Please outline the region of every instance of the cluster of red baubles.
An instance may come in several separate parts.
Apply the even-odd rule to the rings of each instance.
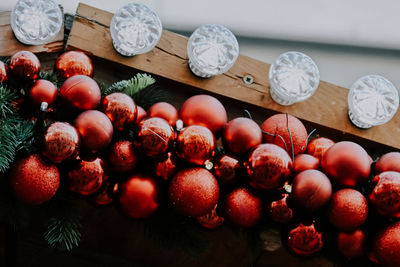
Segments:
[[[100,86],[90,77],[93,73],[92,63],[84,53],[71,51],[63,54],[57,59],[55,70],[65,81],[58,92],[56,86],[46,80],[35,80],[28,95],[35,105],[46,101],[50,106],[58,99],[72,110],[81,112],[72,122],[53,122],[44,133],[44,145],[40,155],[34,154],[17,162],[10,173],[12,187],[19,198],[30,204],[40,204],[50,199],[56,192],[60,183],[58,164],[69,161],[71,167],[67,170],[64,178],[70,190],[82,195],[88,195],[99,205],[109,204],[115,200],[126,215],[132,218],[146,218],[156,211],[160,203],[159,183],[169,182],[169,200],[177,212],[194,218],[206,228],[217,228],[227,219],[238,226],[249,227],[258,223],[265,213],[275,222],[286,224],[295,220],[297,210],[310,216],[324,209],[329,221],[337,230],[337,248],[345,257],[359,257],[365,253],[366,234],[363,227],[370,210],[374,210],[379,216],[396,219],[400,217],[400,153],[394,152],[382,156],[372,170],[372,159],[360,145],[347,141],[335,143],[327,138],[321,137],[308,142],[307,128],[296,118],[286,114],[277,114],[264,121],[260,128],[253,120],[243,117],[229,121],[224,106],[214,97],[207,95],[198,95],[188,98],[178,112],[175,107],[167,103],[155,103],[147,112],[140,107],[128,96],[122,93],[113,93],[101,99]],[[302,255],[311,255],[321,250],[324,244],[324,235],[315,223],[298,222],[288,230],[287,244],[293,252]],[[386,265],[400,264],[400,223],[392,223],[375,237],[373,252],[370,257],[376,262]],[[40,62],[33,53],[23,51],[12,56],[9,67],[0,64],[0,80],[5,83],[9,72],[17,77],[34,80],[38,77]],[[123,131],[134,128],[137,136],[132,140],[113,140],[113,131]],[[371,173],[377,173],[371,182],[368,200],[356,189],[368,182]],[[135,173],[142,160],[151,161],[153,173]],[[217,138],[221,138],[226,155],[216,156]],[[237,187],[224,195],[220,192],[220,187]],[[110,175],[121,177],[115,185],[109,182]],[[267,197],[276,193],[280,196],[272,200]]]

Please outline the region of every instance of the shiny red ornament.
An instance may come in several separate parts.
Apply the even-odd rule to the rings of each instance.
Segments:
[[[8,77],[8,68],[6,64],[2,61],[0,61],[0,83],[5,83],[7,81]]]
[[[74,124],[80,135],[83,148],[91,152],[97,152],[103,149],[109,145],[112,139],[113,133],[113,127],[111,122],[105,114],[99,111],[95,110],[89,110],[82,113],[75,119]]]
[[[368,206],[367,201],[363,195],[359,192],[353,189],[341,189],[333,194],[332,199],[330,205],[328,209],[328,218],[331,224],[340,230],[345,231],[352,231],[358,228],[363,225],[367,218],[368,212]]]
[[[341,186],[350,187],[354,187],[363,183],[367,182],[371,169],[371,163],[370,158],[366,151],[359,145],[353,142],[343,141],[335,144],[328,149],[323,156],[321,162],[321,167],[324,173],[328,175],[333,182]]]
[[[364,254],[366,246],[366,236],[363,230],[359,229],[356,230],[352,232],[340,232],[337,234],[336,243],[338,251],[344,256],[348,258],[356,258],[360,257]]]
[[[323,137],[320,137],[313,140],[308,144],[307,148],[307,152],[308,154],[313,156],[319,160],[320,162],[322,158],[322,157],[329,148],[335,144],[331,139]]]
[[[376,173],[378,174],[382,172],[391,171],[393,171],[400,172],[400,153],[398,152],[392,152],[385,154],[379,158],[381,159],[379,159],[376,163],[375,168]]]
[[[269,203],[267,209],[272,221],[280,223],[286,223],[290,222],[293,218],[293,209],[288,205],[288,201],[289,195],[287,194],[283,194],[281,198],[282,199],[272,201]]]
[[[105,183],[105,184],[96,194],[92,195],[90,200],[94,203],[100,206],[103,206],[111,204],[113,202],[113,198],[112,196],[114,184],[112,184],[108,182]]]
[[[39,60],[36,55],[29,51],[19,51],[12,56],[10,60],[9,67],[11,73],[15,78],[25,80],[36,80],[40,71],[41,65]]]
[[[135,122],[137,114],[137,109],[136,105],[130,96],[126,95],[127,94],[116,92],[118,93],[113,93],[108,95],[103,99],[102,104],[102,110],[107,116],[111,121],[116,130],[122,131],[129,125]]]
[[[238,159],[233,156],[227,155],[225,155],[220,158],[219,158],[215,164],[214,168],[214,172],[216,177],[218,181],[222,182],[224,184],[231,184],[235,183],[238,179],[240,168],[240,164]]]
[[[369,195],[370,202],[377,212],[382,215],[387,217],[396,218],[400,218],[400,172],[388,171],[379,174],[373,178],[372,183],[374,187],[372,191]]]
[[[182,106],[179,112],[180,117],[186,126],[195,125],[200,125],[206,127],[212,131],[215,136],[219,136],[227,122],[227,113],[224,107],[220,101],[214,97],[207,95],[196,95],[187,99]]]
[[[218,183],[214,176],[208,171],[202,168],[190,168],[179,171],[171,180],[169,188],[169,198],[172,204],[179,213],[187,216],[194,217],[203,216],[212,210],[218,202],[219,194],[219,188]]]
[[[319,162],[318,158],[312,156],[307,154],[300,154],[296,156],[295,157],[293,162],[294,172],[297,174],[303,171],[313,169],[317,170],[319,167]]]
[[[249,179],[249,182],[251,186],[257,189],[264,190],[275,189],[281,187],[289,178],[292,173],[293,163],[287,152],[277,145],[271,144],[261,144],[252,151],[245,165]]]
[[[304,256],[309,256],[314,254],[318,252],[322,249],[324,244],[323,239],[323,234],[315,227],[315,223],[308,225],[300,223],[296,226],[292,228],[289,232],[287,239],[287,244],[290,250],[299,255]]]
[[[373,244],[372,260],[382,266],[394,266],[392,267],[400,266],[400,221],[391,224],[386,227],[379,232],[374,239]]]
[[[137,164],[139,159],[137,154],[135,151],[133,143],[129,141],[123,140],[125,141],[118,141],[112,144],[109,151],[108,156],[108,161],[112,169],[117,172],[127,172],[131,171],[135,168]]]
[[[138,124],[139,124],[141,120],[142,120],[147,117],[147,113],[141,106],[137,106],[137,116],[135,121],[137,125]]]
[[[197,217],[196,220],[204,227],[208,229],[215,229],[221,226],[224,222],[224,217],[219,216],[217,212],[217,203],[214,208],[208,213],[205,215]]]
[[[175,107],[168,103],[164,102],[159,102],[154,104],[149,108],[148,113],[149,117],[157,117],[165,119],[171,126],[175,127],[177,121],[179,117],[178,112]]]
[[[69,78],[65,81],[61,87],[60,91],[60,95],[63,100],[72,107],[80,111],[94,109],[100,104],[101,96],[100,88],[96,82],[91,78],[87,76],[81,75],[77,75]]]
[[[60,182],[60,175],[56,166],[45,161],[37,154],[31,154],[31,155],[18,161],[13,167],[10,174],[11,181],[11,185],[18,199],[30,205],[39,205],[51,199],[57,192]]]
[[[51,82],[47,80],[39,79],[41,80],[37,80],[31,88],[29,92],[29,94],[30,98],[35,105],[39,106],[42,102],[46,102],[50,105],[54,103],[58,95],[58,90],[56,86]]]
[[[215,153],[215,148],[216,142],[215,138],[213,134],[208,128],[202,126],[194,125],[184,128],[179,134],[177,140],[177,153],[180,158],[190,163],[198,165],[203,165],[206,161],[211,159]]]
[[[93,65],[91,60],[84,52],[78,51],[67,51],[58,57],[55,63],[54,67],[56,72],[60,77],[65,79],[73,76],[78,75],[93,76]]]
[[[155,174],[157,177],[161,178],[166,181],[173,177],[176,174],[177,170],[176,156],[172,152],[168,152],[164,157],[154,162],[154,166]]]
[[[261,217],[262,209],[262,203],[260,197],[255,193],[245,188],[237,188],[228,195],[225,204],[225,209],[226,217],[233,223],[240,226],[245,227],[250,227],[258,223]]]
[[[258,145],[262,143],[262,133],[260,128],[257,123],[250,119],[240,117],[242,118],[236,118],[232,120],[225,126],[222,137],[223,138],[223,142],[227,149],[233,153],[245,153]]]

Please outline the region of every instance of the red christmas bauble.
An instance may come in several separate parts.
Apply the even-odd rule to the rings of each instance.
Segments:
[[[400,153],[398,152],[392,152],[385,154],[379,158],[381,159],[379,159],[376,163],[375,168],[376,173],[380,174],[378,173],[389,171],[393,171],[400,172]]]
[[[224,144],[228,150],[234,153],[245,153],[258,145],[262,143],[262,133],[260,127],[253,120],[246,118],[237,118],[232,120],[225,126],[222,136]]]
[[[168,152],[164,157],[154,162],[154,166],[155,174],[157,177],[161,178],[166,181],[173,177],[176,173],[177,172],[176,157],[172,152]]]
[[[262,207],[262,203],[260,197],[255,193],[245,188],[237,188],[228,195],[225,204],[225,210],[227,218],[232,222],[237,225],[244,227],[250,227],[258,223],[261,217]]]
[[[184,128],[179,134],[177,140],[177,153],[180,158],[190,163],[198,165],[203,165],[206,161],[211,159],[215,153],[215,149],[216,141],[214,136],[211,131],[207,128],[202,126],[194,125]]]
[[[69,78],[65,81],[61,87],[60,92],[61,98],[67,103],[71,106],[80,111],[85,110],[95,109],[100,103],[101,98],[101,94],[100,89],[97,83],[91,78],[87,76],[81,75],[77,75]]]
[[[290,115],[282,114],[277,114],[272,116],[266,120],[262,123],[261,128],[264,132],[263,135],[263,139],[265,143],[272,143],[277,145],[284,149],[285,149],[285,144],[289,155],[292,155],[291,142],[293,140],[294,155],[304,152],[307,146],[307,137],[308,139],[307,131],[302,122],[295,117]],[[292,140],[289,134],[289,129],[291,134]]]
[[[202,216],[197,217],[196,220],[204,227],[208,229],[215,229],[221,226],[224,222],[224,217],[219,216],[217,213],[217,203],[214,208],[208,213]]]
[[[182,106],[179,112],[180,117],[185,125],[200,125],[206,127],[212,131],[214,135],[219,136],[227,122],[227,113],[224,107],[221,102],[217,99],[209,95],[196,95],[187,99]]]
[[[40,62],[36,55],[29,51],[19,51],[12,56],[10,60],[9,67],[11,74],[16,78],[24,80],[36,80],[40,71],[40,66],[41,68]]]
[[[76,75],[80,75],[93,76],[93,65],[91,60],[84,52],[78,51],[67,51],[58,57],[55,63],[55,68],[54,66],[56,72],[60,77],[65,79]]]
[[[169,188],[169,197],[172,204],[176,210],[184,215],[192,217],[196,217],[204,215],[211,211],[214,208],[218,201],[219,195],[219,188],[218,183],[214,176],[208,171],[202,168],[190,168],[179,171],[171,180]]]
[[[279,188],[286,182],[292,173],[292,161],[287,152],[277,145],[271,144],[261,144],[252,151],[245,165],[251,186],[257,189],[266,190]]]
[[[341,186],[350,187],[354,187],[367,181],[371,168],[370,158],[366,151],[359,145],[353,142],[343,141],[335,144],[328,149],[323,156],[321,162],[321,167],[324,173],[326,174],[331,178],[333,183],[336,183]]]
[[[225,155],[220,158],[219,158],[215,164],[214,168],[214,172],[217,179],[221,182],[225,184],[232,184],[236,182],[238,178],[240,168],[240,164],[238,160],[234,156]]]
[[[364,254],[366,245],[366,236],[363,230],[358,229],[352,232],[339,232],[337,235],[336,242],[338,251],[344,256],[348,258],[356,258],[361,256]]]
[[[93,152],[97,152],[101,150],[109,145],[112,139],[113,133],[113,127],[111,122],[105,114],[99,111],[95,110],[89,110],[84,112],[83,112],[75,119],[74,124],[79,133],[81,138],[82,146],[89,151]],[[77,75],[73,77],[78,77]]]
[[[158,198],[158,187],[155,180],[150,176],[143,175],[139,174],[135,174],[128,178],[128,179],[118,186],[118,190],[117,192],[120,206],[122,211],[128,216],[132,218],[138,219],[143,218],[147,218],[154,213],[157,209],[159,205]]]
[[[368,213],[368,206],[367,201],[363,195],[359,192],[353,189],[341,189],[333,194],[332,199],[330,205],[328,209],[328,218],[331,224],[340,230],[345,231],[352,231],[358,228],[363,225],[366,220]]]
[[[384,216],[395,218],[400,218],[400,172],[388,171],[379,174],[373,178],[372,183],[374,187],[372,191],[369,195],[370,202],[378,213]]]
[[[102,104],[102,110],[112,122],[115,129],[121,131],[125,129],[127,125],[129,125],[134,122],[135,122],[137,114],[137,108],[132,98],[127,95],[123,93],[117,93],[113,93],[108,95],[103,99]]]
[[[60,175],[56,166],[46,162],[37,154],[31,154],[31,155],[18,161],[13,167],[10,174],[11,181],[11,185],[17,197],[24,202],[31,205],[38,205],[51,199],[57,192],[60,182]]]
[[[168,103],[164,102],[159,102],[154,104],[149,108],[148,113],[149,117],[157,117],[165,119],[171,126],[175,127],[177,121],[179,117],[178,112],[175,107]]]
[[[147,117],[147,113],[141,106],[137,106],[137,116],[135,121],[137,125],[138,124],[139,124],[141,120],[142,120]]]
[[[392,267],[400,266],[400,221],[391,224],[378,233],[374,240],[373,245],[373,261],[377,262],[379,265],[386,266],[394,266]]]
[[[111,204],[113,202],[113,198],[112,196],[114,184],[107,182],[106,181],[105,186],[104,186],[95,194],[91,196],[90,200],[94,203],[98,205],[103,206]]]
[[[330,181],[328,177],[323,173],[317,170],[306,170],[296,175],[293,181],[292,186],[292,195],[294,202],[300,207],[308,211],[315,211],[319,209],[329,202],[331,198],[332,194],[332,186]]]
[[[286,223],[290,222],[293,218],[293,209],[288,205],[288,201],[289,195],[287,194],[283,194],[281,198],[282,199],[272,201],[268,204],[268,208],[267,209],[272,221],[280,223]]]
[[[2,61],[0,61],[0,83],[5,83],[7,81],[8,77],[8,68],[6,64]]]
[[[296,156],[295,157],[293,163],[294,172],[297,174],[303,171],[313,169],[317,170],[319,167],[319,162],[318,158],[312,156],[307,154],[300,154]]]
[[[45,102],[49,104],[49,105],[53,104],[56,99],[58,95],[58,91],[56,86],[51,82],[46,80],[40,79],[41,80],[37,80],[31,88],[29,93],[30,97],[30,98],[35,105],[39,105],[43,102]]]
[[[133,143],[129,141],[117,141],[111,145],[108,155],[108,161],[114,171],[119,172],[128,172],[133,170],[136,166],[138,162],[138,156],[135,151]]]
[[[289,232],[287,239],[287,244],[290,250],[299,255],[304,256],[309,256],[318,252],[322,249],[324,244],[323,239],[323,234],[315,227],[315,223],[308,225],[300,223],[296,226],[292,228]]]
[[[307,149],[307,153],[313,156],[319,160],[319,162],[321,161],[322,157],[329,148],[335,144],[332,140],[324,137],[320,137],[313,140],[308,144]]]

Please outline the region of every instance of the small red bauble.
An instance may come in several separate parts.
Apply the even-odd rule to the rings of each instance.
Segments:
[[[318,252],[321,250],[324,244],[323,241],[323,236],[321,232],[317,230],[314,223],[310,225],[305,225],[301,223],[294,227],[289,231],[287,240],[287,244],[291,251],[299,255],[304,256],[309,256]]]
[[[391,171],[393,171],[400,172],[400,153],[398,152],[392,152],[385,154],[379,158],[381,159],[379,159],[376,163],[375,168],[376,173],[378,174],[382,172]]]
[[[400,266],[400,222],[396,222],[391,224],[378,233],[374,240],[373,245],[372,260],[380,265],[385,266]]]
[[[292,161],[287,152],[277,145],[271,144],[261,144],[254,149],[249,156],[248,160],[245,164],[250,184],[253,188],[264,190],[275,189],[281,187],[288,179],[292,173]]]
[[[352,232],[339,232],[337,236],[336,242],[338,251],[344,256],[348,258],[355,258],[359,257],[363,255],[365,251],[366,241],[366,236],[363,230],[358,229]]]
[[[217,99],[209,95],[196,95],[187,99],[182,106],[179,112],[180,117],[185,125],[200,125],[206,127],[212,131],[214,135],[218,136],[227,122],[227,113],[224,107],[221,102]]]
[[[67,51],[58,57],[55,63],[55,68],[54,66],[56,72],[60,77],[65,79],[76,75],[80,75],[93,76],[93,65],[91,59],[84,53],[80,51]]]
[[[378,213],[384,216],[395,218],[400,218],[400,172],[388,171],[379,174],[373,178],[372,183],[375,186],[369,196],[369,200],[375,209]]]
[[[205,215],[197,217],[196,220],[204,227],[208,229],[215,229],[222,225],[224,222],[224,218],[218,215],[217,212],[217,205],[215,205],[215,206],[210,212]]]
[[[239,161],[235,157],[227,155],[225,155],[220,158],[219,158],[215,164],[214,168],[214,172],[217,179],[221,182],[225,184],[232,184],[236,182],[238,178],[238,174],[240,169],[240,165]]]
[[[168,180],[174,176],[177,171],[176,158],[175,154],[171,153],[173,152],[168,152],[165,157],[162,158],[156,161],[155,161],[154,165],[155,175],[160,178],[164,180]]]
[[[11,74],[15,77],[19,79],[26,80],[36,80],[40,71],[40,66],[41,68],[40,62],[36,55],[29,51],[19,51],[12,56],[10,60],[9,66]]]
[[[371,163],[370,158],[366,151],[359,145],[353,142],[343,141],[335,144],[328,149],[323,156],[321,162],[321,167],[324,173],[328,175],[332,180],[335,183],[341,186],[354,187],[367,181],[371,168]]]
[[[71,106],[80,111],[85,110],[95,109],[100,103],[101,98],[101,94],[100,89],[97,83],[91,78],[87,76],[81,75],[77,75],[67,79],[61,87],[60,92],[61,98],[67,103]]]
[[[135,121],[137,125],[138,124],[139,124],[141,120],[142,120],[147,117],[147,113],[141,106],[137,106],[137,116]]]
[[[41,80],[37,80],[31,88],[29,94],[31,99],[35,105],[39,105],[43,102],[45,102],[49,104],[49,105],[53,104],[57,97],[58,93],[57,87],[51,82],[47,80],[39,79]]]
[[[175,127],[176,123],[178,119],[178,112],[175,107],[168,103],[164,102],[159,102],[154,104],[149,108],[148,113],[149,117],[157,117],[165,119],[171,126]]]
[[[322,158],[322,157],[329,148],[335,144],[331,139],[323,137],[320,137],[313,140],[308,144],[307,149],[307,153],[313,156],[319,160],[320,162]]]
[[[217,203],[219,196],[219,188],[218,183],[214,176],[208,171],[202,168],[190,168],[179,171],[173,178],[170,183],[169,190],[169,197],[172,204],[176,210],[184,215],[194,217],[205,215],[213,209]]]
[[[28,204],[35,205],[41,204],[51,199],[57,192],[60,182],[60,175],[56,166],[46,162],[37,154],[32,154],[26,158],[19,160],[13,167],[10,174],[11,180],[11,185],[17,197],[24,202]]]
[[[8,77],[8,68],[6,64],[2,61],[0,61],[0,83],[5,83],[7,81]]]
[[[293,218],[293,209],[289,207],[288,202],[289,195],[287,194],[283,194],[281,199],[277,200],[271,201],[268,206],[268,212],[271,218],[274,222],[282,223],[286,223],[290,222]]]
[[[315,157],[307,154],[299,154],[294,158],[293,165],[294,171],[296,174],[306,170],[315,169],[316,171],[319,167],[319,162],[318,158]]]
[[[117,172],[128,172],[133,170],[136,166],[138,161],[138,157],[135,151],[133,143],[129,141],[117,141],[111,145],[108,156],[108,161],[110,164],[112,169]]]
[[[222,136],[224,144],[228,150],[234,153],[245,153],[256,146],[262,143],[262,133],[260,127],[253,120],[246,118],[237,118],[232,120],[225,126]]]
[[[91,152],[97,152],[109,145],[112,139],[113,133],[113,127],[111,122],[105,114],[99,111],[95,110],[89,110],[82,113],[75,119],[74,124],[80,135],[81,136],[82,146],[86,149]]]
[[[102,104],[102,110],[107,116],[111,121],[116,129],[120,131],[124,130],[126,126],[134,122],[135,122],[137,114],[137,108],[132,98],[127,95],[123,93],[117,93],[113,93],[108,95],[103,99]]]
[[[115,185],[108,182],[107,181],[104,187],[102,188],[95,194],[91,196],[91,201],[96,204],[102,206],[108,205],[112,203],[113,201],[113,199],[111,195],[113,192],[113,186]]]
[[[262,207],[262,203],[260,197],[253,192],[245,188],[237,188],[228,195],[226,200],[225,207],[226,216],[228,217],[230,221],[237,225],[244,227],[250,227],[254,225],[259,221],[261,217]]]
[[[330,205],[328,209],[328,218],[331,224],[340,230],[345,231],[352,231],[358,228],[363,225],[366,220],[368,213],[368,206],[367,201],[363,195],[359,192],[353,189],[342,189],[333,194],[332,199]]]

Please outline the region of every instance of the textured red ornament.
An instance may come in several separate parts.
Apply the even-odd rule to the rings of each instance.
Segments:
[[[67,159],[71,159],[77,156],[79,150],[80,140],[79,135],[77,131],[74,127],[67,123],[63,122],[55,122],[50,125],[47,129],[44,136],[44,149],[42,154],[55,163],[59,163]]]
[[[142,218],[147,218],[154,213],[157,209],[159,205],[158,200],[158,189],[157,185],[155,181],[152,177],[144,175],[137,174],[130,177],[128,179],[118,186],[118,192],[117,192],[121,209],[127,216],[137,219]]]
[[[89,110],[82,113],[75,119],[74,124],[79,133],[81,138],[82,146],[89,151],[96,152],[101,150],[109,145],[112,139],[113,133],[113,127],[111,122],[105,114],[99,111],[95,110]]]
[[[245,165],[251,186],[257,189],[266,190],[279,188],[286,182],[292,173],[292,161],[287,152],[277,145],[271,144],[261,144],[254,149],[251,153],[248,160]]]
[[[253,120],[246,118],[237,118],[232,120],[225,126],[224,131],[222,136],[224,144],[228,150],[234,153],[245,153],[258,145],[262,143],[262,133],[260,127]]]
[[[327,150],[336,143],[332,141],[333,140],[324,137],[320,137],[313,140],[308,144],[307,149],[307,153],[313,156],[319,160],[320,161],[321,161],[322,157]]]
[[[211,131],[207,128],[202,126],[193,125],[185,128],[179,133],[177,140],[177,153],[180,158],[185,160],[190,163],[198,165],[203,165],[206,161],[211,159],[215,152],[215,145],[216,143],[215,138]]]
[[[149,109],[148,112],[149,117],[157,117],[165,119],[171,126],[175,127],[176,123],[178,119],[178,112],[175,107],[168,103],[164,102],[154,103]]]
[[[92,196],[91,197],[91,201],[96,204],[102,206],[108,205],[112,203],[113,201],[112,195],[114,184],[112,184],[108,182],[106,182],[105,186],[103,186],[97,193]]]
[[[342,189],[333,194],[332,199],[330,205],[328,209],[328,218],[331,224],[340,230],[345,231],[352,231],[358,228],[363,225],[366,220],[368,213],[368,206],[367,201],[363,195],[359,192],[353,189]]]
[[[324,244],[323,241],[323,236],[321,232],[317,230],[314,223],[310,225],[305,225],[301,223],[294,227],[289,231],[287,240],[288,248],[295,253],[302,256],[309,256],[318,252],[321,250]]]
[[[15,77],[19,79],[26,80],[36,80],[38,76],[41,67],[40,62],[36,55],[29,51],[19,51],[12,56],[10,60],[9,66],[11,74]]]
[[[263,133],[263,138],[264,142],[269,143],[273,143],[285,149],[285,143],[289,155],[292,155],[291,142],[289,131],[289,129],[292,137],[294,151],[294,155],[304,152],[307,146],[307,139],[308,137],[306,129],[301,121],[294,117],[288,114],[288,120],[286,114],[276,114],[265,120],[261,126],[261,129],[267,133]],[[283,137],[284,143],[282,140]]]
[[[60,92],[61,98],[67,103],[71,106],[78,110],[86,110],[95,109],[100,103],[101,98],[101,94],[100,89],[97,83],[91,78],[87,76],[81,75],[77,75],[67,79],[61,87]]]
[[[51,82],[46,80],[40,79],[41,80],[37,80],[31,88],[29,94],[31,99],[35,105],[39,105],[43,102],[45,102],[49,104],[49,105],[53,104],[57,97],[58,93],[57,87]]]
[[[60,77],[65,79],[76,75],[80,75],[93,76],[93,65],[91,59],[84,53],[80,51],[67,51],[58,57],[54,67],[56,72]]]
[[[281,199],[269,202],[268,209],[267,209],[269,214],[271,218],[274,222],[282,223],[286,223],[290,222],[293,218],[293,209],[289,207],[288,202],[289,195],[287,194],[283,194]]]
[[[225,206],[225,210],[227,218],[232,222],[237,225],[244,227],[250,227],[254,225],[259,221],[261,217],[262,207],[262,203],[260,197],[253,192],[245,188],[237,188],[228,195],[226,201]]]
[[[372,260],[380,265],[385,266],[400,266],[400,222],[396,222],[391,224],[378,233],[374,240],[373,245]]]
[[[5,83],[7,81],[8,77],[8,68],[6,64],[2,61],[0,61],[0,83]]]
[[[202,168],[190,168],[179,171],[173,178],[170,183],[169,190],[169,197],[172,204],[176,210],[184,215],[194,217],[205,215],[213,209],[217,203],[219,196],[219,188],[218,183],[214,176],[208,171]]]
[[[227,122],[227,114],[225,109],[221,102],[215,98],[211,96],[207,95],[196,95],[187,99],[182,106],[179,112],[180,117],[185,125],[199,125],[204,126],[211,130],[215,136],[219,136],[223,128]]]
[[[132,98],[127,95],[123,93],[117,93],[113,93],[108,95],[103,99],[102,104],[102,110],[112,122],[114,127],[118,130],[121,131],[125,129],[127,125],[129,125],[134,122],[135,122],[137,114],[137,108]]]
[[[141,106],[137,106],[137,116],[135,122],[136,120],[136,124],[139,124],[141,120],[142,120],[147,117],[147,113]]]
[[[352,232],[339,232],[336,239],[337,247],[338,251],[344,256],[348,258],[355,258],[359,257],[363,255],[365,251],[366,242],[366,238],[365,234],[362,230],[358,229]]]
[[[378,213],[385,216],[395,218],[400,218],[400,172],[388,171],[379,174],[373,178],[372,183],[375,186],[369,196],[370,202]]]
[[[370,158],[366,151],[359,145],[353,142],[343,141],[335,144],[328,149],[323,156],[321,162],[321,167],[324,173],[328,175],[332,180],[332,182],[342,186],[350,187],[354,187],[368,181],[367,180],[370,173],[371,165]]]
[[[378,174],[382,172],[391,171],[393,171],[400,172],[400,153],[398,152],[392,152],[385,154],[379,158],[375,166],[375,170]]]
[[[234,156],[225,155],[220,158],[219,158],[215,164],[214,168],[214,172],[217,179],[221,182],[225,184],[232,184],[236,182],[237,181],[240,168],[240,164],[238,160]]]
[[[208,229],[215,229],[221,226],[224,222],[224,218],[218,215],[217,212],[217,203],[214,208],[208,213],[205,215],[197,217],[196,220],[204,227]]]
[[[332,186],[330,181],[328,177],[323,173],[317,170],[306,170],[296,175],[293,181],[292,186],[292,195],[294,202],[300,207],[308,211],[315,211],[319,209],[329,202],[331,198],[332,194]]]
[[[294,171],[296,174],[306,170],[315,169],[316,171],[319,167],[319,162],[318,158],[315,157],[307,154],[298,154],[294,159],[293,163]]]
[[[164,157],[156,161],[154,164],[155,175],[160,178],[167,181],[175,175],[177,171],[176,158],[175,154],[168,152]]]
[[[128,172],[133,170],[136,166],[139,160],[137,155],[135,151],[133,143],[129,141],[117,141],[111,145],[108,156],[108,161],[110,164],[112,169],[117,172]]]
[[[51,199],[57,192],[60,182],[60,175],[56,166],[46,162],[37,154],[32,154],[26,158],[19,160],[13,167],[10,174],[11,181],[11,185],[17,197],[24,202],[28,204],[35,205],[41,204]]]

